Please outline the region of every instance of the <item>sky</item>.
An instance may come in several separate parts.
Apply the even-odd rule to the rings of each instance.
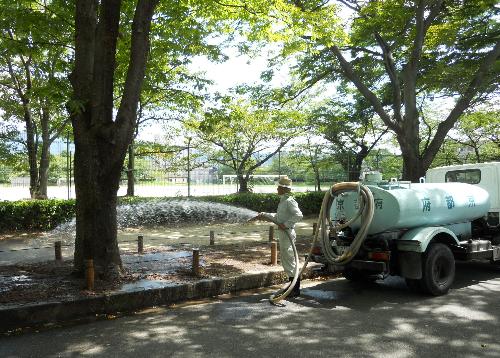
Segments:
[[[260,52],[261,56],[251,57],[239,54],[237,48],[228,48],[223,51],[229,59],[220,63],[211,62],[205,56],[198,56],[194,57],[189,67],[191,71],[204,73],[205,78],[212,81],[213,83],[208,90],[211,93],[219,92],[222,93],[228,93],[230,89],[243,84],[251,85],[261,83],[260,74],[268,68],[267,61],[268,55],[267,51]],[[159,127],[154,125],[142,129],[138,137],[143,140],[153,140],[158,139],[162,136]],[[277,73],[270,85],[275,86],[279,86],[288,83],[289,79],[288,72],[288,68],[283,68],[281,72]]]
[[[207,79],[213,81],[213,85],[209,88],[210,93],[218,92],[227,93],[230,89],[242,84],[254,85],[252,84],[262,83],[260,76],[262,72],[268,69],[268,58],[275,49],[272,45],[259,51],[259,56],[250,57],[247,55],[241,55],[236,47],[231,48],[227,48],[223,51],[227,56],[229,60],[219,63],[210,62],[205,56],[197,56],[192,59],[192,64],[188,67],[194,72],[204,72]],[[268,84],[273,87],[277,87],[290,83],[289,67],[283,66],[279,72],[275,72],[274,79]],[[161,132],[156,125],[149,128],[143,128],[139,135],[140,139],[147,140],[161,139]],[[346,21],[346,27],[353,12],[343,5],[340,10],[339,15]],[[329,90],[321,92],[326,96],[331,95],[336,91],[332,85]],[[214,37],[213,41],[215,45],[221,40]]]

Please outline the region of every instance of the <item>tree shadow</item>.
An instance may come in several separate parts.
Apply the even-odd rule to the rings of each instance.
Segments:
[[[500,274],[496,268],[474,263],[457,265],[457,282],[446,296],[434,297],[415,294],[407,289],[402,279],[395,278],[370,284],[352,284],[343,279],[307,282],[301,298],[285,301],[282,308],[268,303],[269,292],[255,291],[245,296],[215,299],[210,302],[162,308],[113,320],[108,320],[5,339],[0,347],[0,356],[19,356],[30,355],[30,346],[37,347],[39,355],[60,355],[64,356],[96,354],[107,356],[123,356],[228,357],[281,357],[327,356],[350,357],[434,357],[447,356],[494,357],[500,356],[499,334],[500,304],[498,297],[500,290]],[[31,341],[30,345],[21,344],[25,339]],[[50,339],[51,344],[43,344]]]

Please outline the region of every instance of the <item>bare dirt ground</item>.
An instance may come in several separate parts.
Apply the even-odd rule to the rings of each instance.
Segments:
[[[126,238],[136,235],[138,230],[133,230],[122,234],[123,248],[121,245],[123,268],[123,275],[119,280],[112,282],[96,279],[93,291],[85,290],[85,280],[72,275],[73,263],[71,259],[66,258],[61,262],[46,260],[38,262],[27,262],[0,266],[0,307],[33,303],[57,301],[133,289],[138,283],[142,287],[148,287],[148,283],[160,285],[192,282],[200,279],[235,276],[241,274],[274,271],[282,271],[281,264],[271,266],[270,246],[265,229],[270,226],[262,224],[258,235],[251,231],[241,231],[241,227],[231,226],[226,234],[216,235],[216,245],[208,245],[208,237],[199,237],[196,233],[206,232],[208,228],[182,228],[183,238],[178,240],[160,241],[157,246],[154,241],[145,241],[145,249],[143,254],[138,254],[134,243],[127,242]],[[297,248],[301,257],[310,250],[312,219],[299,224],[298,230]],[[200,275],[194,275],[192,268],[192,248],[200,248]],[[10,233],[0,236],[0,240],[8,240],[14,237],[19,238],[20,233]],[[40,233],[21,233],[25,237],[36,237]],[[162,236],[156,230],[152,230],[152,235]]]

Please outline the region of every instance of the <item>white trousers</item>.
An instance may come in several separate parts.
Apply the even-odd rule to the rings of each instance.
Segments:
[[[295,263],[293,250],[292,245],[290,241],[286,232],[278,228],[278,234],[279,244],[281,263],[288,277],[293,277],[294,275],[295,267],[296,263]],[[296,235],[295,230],[291,229],[287,230],[291,237],[295,244]]]

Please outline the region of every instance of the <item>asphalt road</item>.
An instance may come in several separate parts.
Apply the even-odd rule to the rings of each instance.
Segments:
[[[302,297],[288,301],[282,306],[271,306],[267,300],[270,290],[247,292],[237,297],[222,297],[206,302],[200,301],[173,307],[151,309],[129,316],[31,332],[0,338],[0,357],[63,357],[86,356],[128,357],[350,357],[500,357],[500,266],[467,263],[458,265],[456,283],[447,296],[431,297],[410,293],[401,279],[394,278],[367,285],[350,283],[343,279],[306,282]]]

